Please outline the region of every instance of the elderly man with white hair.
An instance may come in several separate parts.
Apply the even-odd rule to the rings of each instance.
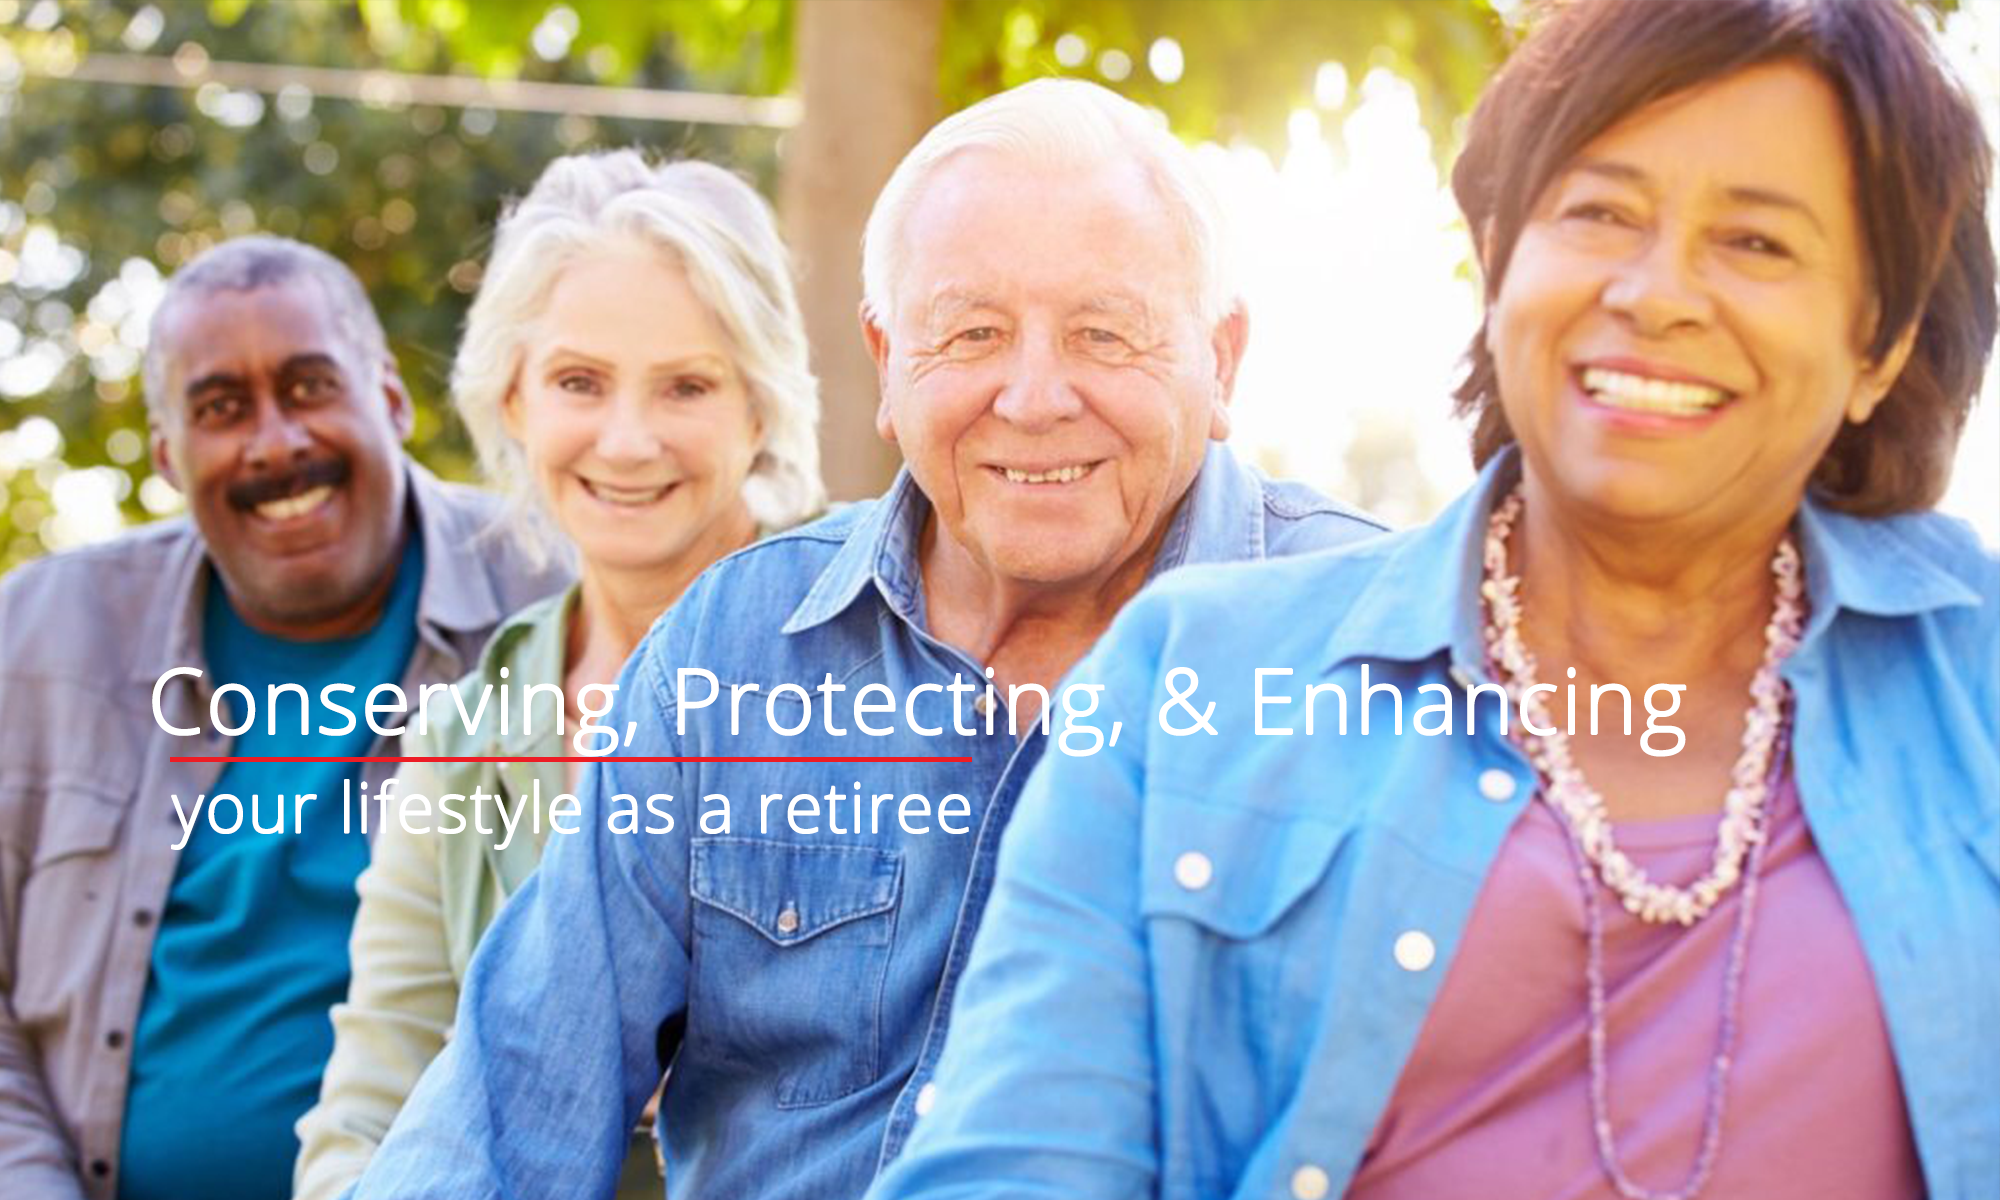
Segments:
[[[880,432],[901,448],[908,466],[884,496],[738,553],[710,570],[655,627],[627,665],[611,722],[622,748],[585,774],[580,832],[553,840],[539,871],[500,916],[471,964],[453,1040],[419,1085],[358,1188],[362,1197],[602,1196],[611,1191],[630,1127],[668,1066],[659,1122],[671,1197],[858,1197],[928,1109],[955,988],[986,900],[1001,834],[1047,737],[1040,723],[1059,679],[1149,580],[1184,565],[1300,553],[1369,536],[1377,524],[1300,486],[1265,482],[1221,445],[1248,324],[1228,280],[1219,215],[1186,150],[1134,104],[1087,83],[1042,81],[996,96],[941,123],[904,160],[883,192],[866,232],[863,327],[881,372]]]

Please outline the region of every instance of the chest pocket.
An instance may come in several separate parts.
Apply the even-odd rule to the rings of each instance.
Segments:
[[[1168,792],[1148,797],[1142,850],[1140,906],[1154,950],[1159,1025],[1162,1038],[1185,1040],[1201,1072],[1257,1078],[1261,1063],[1302,1061],[1312,1021],[1328,993],[1333,952],[1342,933],[1335,915],[1340,905],[1325,887],[1353,827],[1343,814],[1289,812],[1185,799]],[[1218,1027],[1243,1030],[1229,1045],[1194,1049]]]
[[[775,1074],[778,1107],[799,1108],[829,1103],[866,1087],[881,1076],[881,1019],[885,981],[894,940],[902,867],[900,851],[866,846],[801,844],[755,838],[698,839],[690,846],[696,967],[690,1000],[690,1035],[712,1039],[714,1051],[737,1065]]]
[[[86,791],[60,788],[46,796],[39,839],[33,847],[16,914],[4,914],[14,918],[16,972],[11,999],[17,1019],[31,1028],[78,1003],[96,990],[96,970],[108,957],[113,936],[123,925],[106,911],[121,901],[122,872],[115,851],[127,812],[125,806]],[[167,842],[171,829],[163,819],[154,835]]]
[[[1184,919],[1218,938],[1241,942],[1262,936],[1288,914],[1326,876],[1329,863],[1349,832],[1348,820],[1225,806],[1162,794],[1149,799],[1142,868],[1142,910],[1147,917]]]

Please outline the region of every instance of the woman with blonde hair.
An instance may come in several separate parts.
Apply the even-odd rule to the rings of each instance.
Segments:
[[[548,805],[574,782],[562,765],[521,760],[575,754],[558,727],[573,733],[649,626],[705,567],[769,531],[802,521],[823,504],[816,449],[817,393],[784,249],[765,201],[733,174],[699,161],[654,165],[631,150],[560,158],[505,215],[453,369],[453,395],[488,476],[510,496],[508,535],[575,564],[579,581],[567,593],[522,611],[497,629],[476,671],[459,685],[469,699],[486,686],[510,689],[516,719],[504,729],[492,704],[470,731],[449,700],[403,748],[408,757],[492,757],[511,763],[408,764],[398,792],[407,796],[466,796],[466,832],[412,834],[397,820],[384,821],[360,887],[348,1001],[332,1010],[337,1037],[318,1105],[300,1120],[295,1192],[304,1200],[336,1197],[357,1179],[425,1067],[445,1044],[471,954],[487,925],[540,860]],[[658,1197],[661,1184],[648,1131],[635,1131],[619,1195]],[[565,708],[558,719],[551,689],[559,685]],[[520,819],[536,803],[544,819]]]

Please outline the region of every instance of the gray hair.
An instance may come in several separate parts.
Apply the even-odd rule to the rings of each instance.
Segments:
[[[636,240],[655,247],[676,261],[729,338],[764,440],[742,489],[745,502],[758,524],[772,529],[802,521],[824,505],[816,433],[820,401],[785,251],[768,204],[747,183],[719,167],[694,160],[651,165],[638,151],[629,149],[561,157],[550,163],[528,194],[505,211],[452,368],[452,395],[487,476],[508,496],[516,530],[528,552],[543,558],[565,546],[531,481],[521,446],[506,430],[502,409],[525,359],[525,341],[564,267],[587,252]]]
[[[209,249],[173,274],[150,321],[142,374],[143,388],[149,416],[158,418],[166,397],[168,367],[164,333],[171,315],[186,302],[225,291],[244,292],[309,278],[325,289],[341,333],[360,354],[370,387],[388,359],[387,339],[379,319],[362,285],[346,265],[318,248],[291,239],[261,234],[232,238]]]
[[[1171,134],[1157,115],[1103,87],[1083,80],[1046,78],[1029,82],[985,99],[941,121],[902,159],[879,195],[864,230],[862,272],[865,310],[875,323],[886,326],[893,318],[894,281],[900,277],[905,225],[926,180],[954,154],[981,147],[1055,166],[1088,165],[1124,158],[1139,165],[1166,202],[1181,233],[1196,273],[1190,289],[1194,311],[1205,324],[1221,319],[1237,301],[1221,207],[1201,176],[1191,150]]]

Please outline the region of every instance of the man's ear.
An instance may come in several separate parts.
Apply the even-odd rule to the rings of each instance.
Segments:
[[[393,355],[385,353],[380,367],[381,375],[381,389],[387,404],[392,424],[397,432],[399,441],[407,441],[414,429],[414,410]]]
[[[858,313],[862,334],[870,355],[876,366],[878,379],[878,406],[876,411],[875,422],[878,433],[885,441],[895,445],[897,437],[890,408],[887,383],[890,348],[888,336],[865,300]]]
[[[147,423],[150,459],[156,473],[177,490],[184,490],[175,464],[166,424],[169,420],[180,421],[187,419],[186,411],[178,408],[172,417],[164,411],[167,405],[179,403],[180,374],[175,365],[170,339],[175,329],[174,314],[164,303],[155,313],[149,335],[153,342],[148,348],[149,358],[156,356],[167,368],[158,395],[148,389]]]
[[[152,464],[156,472],[177,490],[181,490],[181,482],[170,451],[169,441],[159,419],[155,417],[149,421],[148,431]]]
[[[1247,307],[1238,300],[1226,315],[1216,324],[1211,336],[1211,346],[1215,364],[1216,388],[1211,404],[1209,437],[1213,440],[1227,440],[1231,425],[1229,407],[1243,357],[1247,349],[1249,330]]]
[[[1866,423],[1899,378],[1913,352],[1919,324],[1918,320],[1912,320],[1898,338],[1878,360],[1864,365],[1856,380],[1846,411],[1847,420],[1855,424]]]

